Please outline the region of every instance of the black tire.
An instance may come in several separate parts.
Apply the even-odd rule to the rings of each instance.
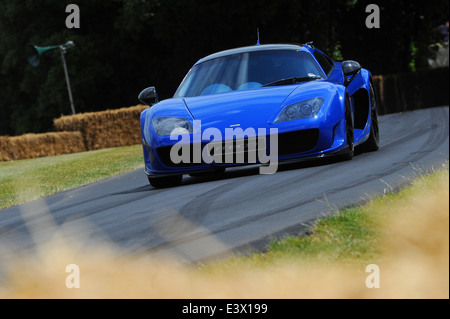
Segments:
[[[153,187],[158,188],[165,188],[177,186],[181,184],[182,180],[182,175],[173,175],[175,176],[159,177],[148,177],[149,182]]]
[[[370,134],[368,140],[361,145],[362,151],[368,152],[377,151],[379,148],[379,137],[378,114],[378,102],[373,85],[370,82],[370,88],[371,110],[371,129]]]
[[[197,173],[193,173],[189,174],[189,176],[194,177],[201,177],[216,176],[220,175],[224,173],[226,169],[224,168],[216,168],[215,170],[211,171],[201,172]]]
[[[353,158],[354,154],[354,126],[352,114],[351,109],[350,102],[348,97],[346,97],[345,102],[345,116],[346,132],[347,152],[341,156],[342,161],[343,160],[350,160]]]

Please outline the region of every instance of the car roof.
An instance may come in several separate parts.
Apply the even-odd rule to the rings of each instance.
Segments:
[[[305,46],[301,44],[267,44],[265,45],[256,45],[237,48],[221,51],[207,56],[199,60],[196,64],[202,63],[206,61],[230,55],[251,52],[269,50],[293,50],[295,51],[302,50]]]

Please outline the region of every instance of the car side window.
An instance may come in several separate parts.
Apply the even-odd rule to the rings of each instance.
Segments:
[[[326,74],[329,76],[334,67],[334,64],[331,59],[324,55],[317,51],[313,53],[318,62],[321,66]]]

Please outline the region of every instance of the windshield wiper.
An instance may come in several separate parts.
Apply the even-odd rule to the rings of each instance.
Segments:
[[[263,87],[269,86],[273,86],[291,84],[295,84],[300,82],[313,80],[322,79],[322,77],[316,75],[314,76],[295,77],[287,78],[283,79],[263,85]]]

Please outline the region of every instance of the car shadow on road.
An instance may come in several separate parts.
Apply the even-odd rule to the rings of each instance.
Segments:
[[[223,173],[200,176],[193,177],[189,176],[184,176],[181,186],[203,183],[230,179],[234,179],[244,177],[252,176],[260,174],[260,165],[254,165],[250,166],[242,166],[230,167]],[[284,163],[279,163],[277,171],[274,174],[285,171],[297,170],[302,169],[336,164],[342,161],[332,158],[324,158],[322,159],[317,159],[304,161]]]
[[[182,185],[159,189],[152,187],[150,184],[132,189],[123,192],[111,194],[114,195],[118,195],[138,193],[151,191],[153,195],[156,192],[163,191],[185,186],[217,181],[234,179],[251,176],[259,175],[261,165],[257,164],[253,165],[247,165],[228,167],[225,172],[217,173],[212,173],[193,177],[186,174],[183,177]],[[277,170],[274,174],[280,172],[297,170],[315,167],[325,166],[348,162],[332,157],[322,158],[310,160],[301,160],[293,162],[279,162]],[[355,157],[363,153],[357,148],[355,148]]]

